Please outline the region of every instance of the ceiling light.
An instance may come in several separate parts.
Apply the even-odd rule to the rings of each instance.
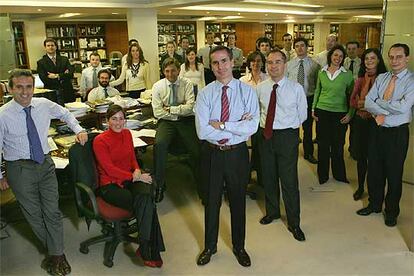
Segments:
[[[217,17],[202,17],[197,19],[199,21],[210,21],[217,20]]]
[[[241,12],[252,13],[270,13],[285,14],[306,15],[316,15],[316,12],[305,11],[301,10],[288,10],[274,9],[252,8],[244,8],[240,7],[236,9]],[[234,11],[234,7],[230,7],[210,6],[188,6],[184,7],[180,7],[176,9],[187,10],[199,10],[204,11],[202,10],[215,11],[227,11],[231,12]]]
[[[169,9],[168,13],[172,13],[171,9],[170,11]]]
[[[264,16],[268,16],[268,14],[264,14]]]
[[[242,2],[249,3],[265,4],[274,5],[287,6],[302,7],[317,8],[321,8],[325,6],[321,5],[305,4],[299,3],[295,3],[281,2],[271,1],[253,0],[245,0]]]
[[[225,16],[220,19],[227,20],[231,20],[245,18],[242,16]]]
[[[210,14],[209,10],[208,12],[207,10],[206,14]]]
[[[112,15],[118,15],[120,13],[113,12]]]
[[[358,16],[354,16],[352,17],[359,18],[372,19],[376,19],[380,20],[382,19],[382,15],[360,15]]]
[[[293,19],[288,19],[283,21],[286,23],[294,23],[297,21]]]
[[[81,13],[67,13],[59,15],[59,18],[64,18],[76,16],[81,15]]]
[[[39,12],[41,12],[43,10],[39,8],[39,9],[36,10]]]
[[[240,13],[236,13],[240,16],[242,14]]]

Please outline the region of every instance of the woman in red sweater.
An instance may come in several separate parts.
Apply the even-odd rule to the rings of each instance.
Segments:
[[[98,192],[103,199],[110,204],[132,212],[134,213],[137,219],[139,230],[139,242],[140,246],[135,253],[144,260],[144,265],[152,267],[161,267],[163,263],[159,252],[165,250],[155,205],[151,196],[151,190],[152,178],[150,174],[141,172],[135,156],[131,132],[124,128],[125,122],[125,114],[122,108],[118,105],[111,105],[107,112],[107,117],[109,129],[96,137],[93,143],[93,147],[96,159],[100,185]]]
[[[368,162],[368,149],[370,138],[370,129],[375,125],[375,121],[370,113],[364,110],[365,98],[378,75],[387,71],[381,54],[377,48],[369,48],[363,52],[361,59],[362,63],[359,71],[358,78],[355,83],[354,89],[350,99],[350,105],[357,110],[354,119],[354,131],[355,153],[357,161],[358,187],[357,191],[353,194],[354,200],[360,200],[364,192],[364,186]]]

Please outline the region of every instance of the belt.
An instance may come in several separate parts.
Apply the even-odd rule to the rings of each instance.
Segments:
[[[240,147],[246,144],[247,143],[243,142],[238,144],[232,145],[217,145],[209,143],[208,142],[209,147],[210,147],[217,150],[223,151],[227,151],[235,149]]]
[[[392,127],[386,127],[379,125],[379,128],[383,130],[390,130],[402,128],[408,127],[409,123],[405,123],[398,126]]]

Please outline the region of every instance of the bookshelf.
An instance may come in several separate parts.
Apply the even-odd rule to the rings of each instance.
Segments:
[[[232,23],[206,23],[205,26],[205,32],[207,33],[211,32],[215,34],[215,39],[214,43],[218,45],[222,45],[227,46],[227,36],[231,33],[235,33],[236,31],[236,24]]]
[[[79,60],[83,63],[87,63],[89,59],[89,55],[93,52],[98,52],[101,57],[101,61],[106,61],[107,57],[106,51],[105,30],[105,24],[95,24],[81,23],[79,24],[54,22],[46,22],[46,36],[55,39],[57,43],[58,52],[63,56],[67,57],[70,59]]]
[[[12,25],[14,38],[16,57],[17,67],[19,68],[26,69],[30,68],[29,61],[27,54],[27,46],[26,44],[24,23],[22,22],[12,22]]]
[[[337,34],[335,35],[339,36],[340,25],[338,24],[330,24],[330,34]]]
[[[309,46],[308,47],[308,54],[313,55],[314,53],[314,24],[294,24],[294,38],[301,37],[307,38]]]
[[[275,43],[275,32],[276,28],[275,24],[265,24],[264,27],[264,36],[270,39],[273,46]]]
[[[197,48],[196,37],[196,22],[158,22],[158,49],[160,54],[166,51],[166,43],[170,41],[175,41],[178,50],[179,43],[183,35],[189,39],[190,47]]]

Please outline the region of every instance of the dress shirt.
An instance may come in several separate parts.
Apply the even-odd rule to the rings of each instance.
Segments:
[[[328,64],[327,59],[328,50],[325,50],[321,52],[314,56],[313,59],[322,67],[323,67]]]
[[[88,95],[88,101],[90,102],[94,102],[98,100],[103,100],[106,98],[104,88],[101,86],[99,86],[93,89],[92,89]],[[108,97],[112,97],[120,94],[118,90],[112,87],[108,86],[107,87],[106,86],[107,90]]]
[[[224,123],[225,127],[224,130],[219,130],[209,125],[209,121],[220,121],[221,115],[221,104],[222,88],[224,85],[217,80],[207,85],[198,95],[195,109],[196,121],[196,128],[197,134],[200,140],[206,140],[210,143],[223,146],[217,142],[223,139],[228,139],[225,145],[235,145],[247,141],[249,137],[257,131],[259,119],[259,110],[257,97],[252,87],[233,78],[228,84],[227,95],[229,103],[230,116],[228,121]],[[247,113],[251,114],[252,120],[241,120],[242,116]]]
[[[204,66],[204,68],[210,69],[210,59],[209,55],[210,51],[210,46],[212,47],[211,49],[215,48],[218,45],[213,44],[211,45],[207,45],[204,47],[199,49],[197,55],[198,57],[202,59],[202,62]]]
[[[353,74],[354,79],[355,81],[358,77],[358,73],[361,65],[361,59],[358,57],[352,60],[354,61],[352,74]],[[343,65],[345,69],[349,70],[349,69],[352,59],[348,57],[346,57]]]
[[[391,99],[387,101],[382,98],[393,74],[389,72],[379,75],[376,79],[373,86],[369,92],[365,99],[365,109],[369,112],[375,115],[379,115],[381,114],[386,115],[383,127],[395,127],[406,123],[410,123],[412,119],[412,110],[414,103],[414,74],[407,69],[406,69],[396,75],[397,77],[394,91]]]
[[[253,87],[254,88],[256,88],[260,83],[269,78],[269,77],[266,73],[260,72],[259,79],[257,83],[255,81],[251,73],[245,73],[247,74],[239,79],[240,81],[245,83]]]
[[[98,73],[102,68],[101,64],[100,64],[96,67],[90,66],[82,70],[81,80],[80,81],[80,92],[84,95],[86,94],[87,90],[94,88],[93,83],[94,68],[96,68],[96,75],[98,75]]]
[[[240,48],[234,47],[231,48],[229,47],[233,54],[234,65],[233,70],[240,70],[240,69],[243,64],[243,52]]]
[[[8,103],[0,107],[0,145],[2,149],[4,159],[8,161],[13,161],[21,159],[30,159],[30,154],[29,141],[27,133],[26,120],[26,114],[22,106],[13,99]],[[31,115],[35,124],[41,143],[43,151],[46,155],[50,150],[48,143],[48,133],[51,119],[59,119],[67,123],[70,128],[77,134],[83,130],[76,119],[68,110],[57,104],[45,98],[33,98],[31,102]],[[0,173],[0,179],[2,176]]]
[[[112,86],[116,86],[122,84],[126,79],[126,91],[130,91],[146,89],[151,89],[152,84],[150,79],[150,75],[149,64],[146,62],[143,63],[141,63],[136,77],[134,77],[133,78],[131,69],[129,68],[128,67],[127,63],[123,64],[121,74],[118,79],[110,82],[111,87]]]
[[[302,86],[295,81],[290,80],[286,77],[284,77],[277,83],[278,87],[276,91],[276,109],[275,118],[273,122],[273,129],[284,129],[291,128],[295,129],[300,127],[300,126],[307,118],[307,100]],[[264,128],[265,126],[269,103],[272,90],[275,82],[270,78],[257,86],[256,90],[258,95],[260,107],[260,127]]]
[[[193,90],[193,84],[188,79],[179,77],[175,82],[176,88],[176,92],[177,106],[170,106],[169,101],[171,92],[171,84],[166,78],[162,79],[155,83],[152,89],[152,104],[154,115],[157,119],[164,119],[168,120],[175,121],[182,117],[194,115],[193,108],[194,108],[195,98]],[[170,108],[170,112],[164,110],[163,106],[169,106]]]
[[[307,56],[303,58],[304,74],[305,78],[304,85],[304,90],[307,96],[313,96],[316,85],[319,69],[320,71],[320,65],[312,59]],[[287,63],[287,67],[286,74],[289,79],[297,82],[298,76],[298,72],[300,64],[300,58],[296,57]]]
[[[342,66],[332,74],[328,71],[328,65],[326,65],[320,70],[326,72],[327,77],[332,81],[336,79],[339,75],[339,74],[343,72],[344,73],[348,71]]]
[[[197,85],[198,87],[198,91],[205,87],[204,67],[203,64],[199,63],[198,64],[198,70],[194,70],[194,72],[190,67],[188,71],[186,71],[185,66],[185,64],[182,64],[180,68],[180,72],[179,76],[182,77],[184,77],[188,79],[192,82],[193,85]]]
[[[287,58],[287,62],[295,58],[296,57],[296,53],[294,49],[289,50],[289,51],[284,48],[282,48],[281,51],[285,54]]]

